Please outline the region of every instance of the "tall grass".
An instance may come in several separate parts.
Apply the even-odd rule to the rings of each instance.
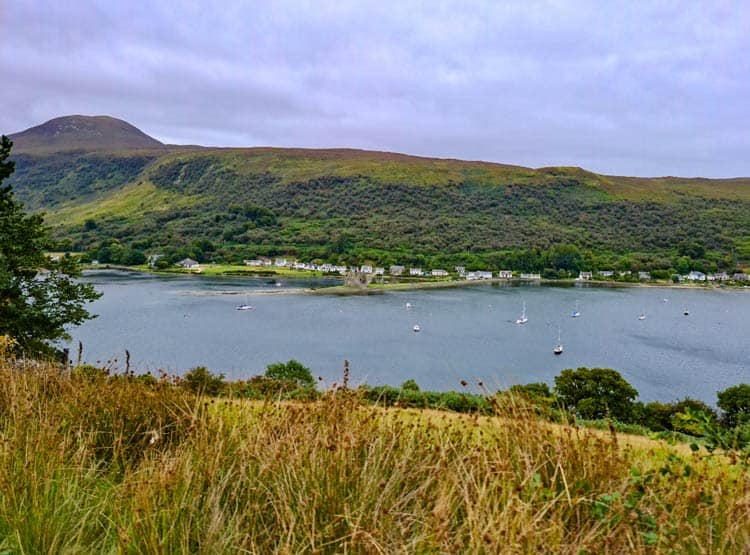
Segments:
[[[0,552],[117,552],[378,553],[531,552],[586,553],[654,552],[677,553],[742,553],[750,547],[750,483],[746,469],[719,457],[688,455],[640,437],[639,445],[616,433],[547,424],[514,400],[494,401],[494,417],[378,407],[362,403],[354,391],[329,391],[318,401],[277,403],[199,398],[165,381],[153,384],[130,376],[107,376],[73,371],[69,376],[51,365],[18,366],[14,361],[1,361],[0,368]]]

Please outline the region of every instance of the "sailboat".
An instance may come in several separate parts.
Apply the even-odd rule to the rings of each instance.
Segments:
[[[571,317],[575,318],[580,317],[581,313],[580,313],[578,305],[578,301],[576,301],[576,305],[574,310],[571,314]]]
[[[563,353],[563,346],[561,342],[560,333],[560,327],[558,327],[558,342],[556,346],[554,347],[553,352],[555,355],[559,355]]]
[[[645,320],[646,318],[645,308],[644,311],[642,311],[638,317],[639,320]]]
[[[688,314],[689,316],[689,311],[687,307],[685,307],[683,313],[683,315],[687,316]]]
[[[248,301],[247,294],[245,297],[245,303],[240,304],[236,306],[236,310],[253,310],[254,306],[249,305],[247,301]]]
[[[529,321],[526,315],[526,305],[524,300],[523,304],[523,307],[521,316],[517,319],[515,321],[516,324],[521,325],[525,324]]]
[[[421,329],[418,323],[413,326],[413,331],[415,332],[419,332]]]

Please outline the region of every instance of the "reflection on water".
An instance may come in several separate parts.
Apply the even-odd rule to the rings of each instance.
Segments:
[[[331,280],[280,279],[281,287],[268,278],[210,278],[194,276],[159,276],[99,272],[86,275],[105,295],[91,307],[100,317],[72,330],[74,341],[83,340],[85,358],[90,362],[123,356],[125,348],[130,351],[133,365],[142,370],[180,372],[200,364],[238,379],[261,373],[268,363],[296,358],[330,383],[340,379],[344,358],[350,361],[353,381],[397,385],[412,377],[425,389],[460,389],[460,380],[496,387],[535,381],[551,382],[561,369],[582,366],[600,366],[618,369],[641,393],[641,399],[671,401],[688,395],[714,404],[716,391],[743,381],[750,382],[750,347],[746,339],[750,324],[750,291],[640,288],[542,287],[502,287],[489,285],[347,297],[283,293],[339,283]],[[234,310],[245,294],[252,297],[253,312]],[[552,353],[560,327],[564,353],[557,357]],[[529,322],[523,326],[514,324],[525,304]],[[581,317],[570,317],[577,302]],[[420,325],[420,333],[413,333],[414,324]],[[645,320],[637,319],[641,312],[648,314]],[[689,306],[690,316],[681,314]]]

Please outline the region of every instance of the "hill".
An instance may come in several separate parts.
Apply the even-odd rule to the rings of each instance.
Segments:
[[[151,253],[166,254],[169,260],[187,256],[203,261],[231,262],[259,256],[291,255],[304,259],[351,263],[402,264],[450,268],[455,264],[491,269],[549,270],[548,275],[582,269],[733,270],[750,263],[750,179],[635,178],[600,175],[573,167],[535,169],[494,163],[415,157],[401,154],[344,149],[208,148],[165,146],[68,151],[20,148],[13,151],[17,171],[10,182],[30,210],[44,209],[62,249],[87,250],[100,260],[124,263]]]
[[[21,132],[9,136],[14,143],[14,152],[55,152],[84,149],[91,150],[115,149],[152,148],[163,147],[162,143],[144,133],[125,121],[107,116],[91,116],[74,115],[56,118]]]

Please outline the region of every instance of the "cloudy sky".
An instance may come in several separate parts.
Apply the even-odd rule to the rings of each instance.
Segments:
[[[489,160],[530,166],[573,165],[612,175],[750,176],[750,4],[743,1],[502,1],[284,1],[260,2],[225,0],[214,4],[206,1],[86,0],[0,0],[0,133],[13,133],[64,114],[109,115],[122,118],[164,142],[227,146],[355,147],[431,156]]]

